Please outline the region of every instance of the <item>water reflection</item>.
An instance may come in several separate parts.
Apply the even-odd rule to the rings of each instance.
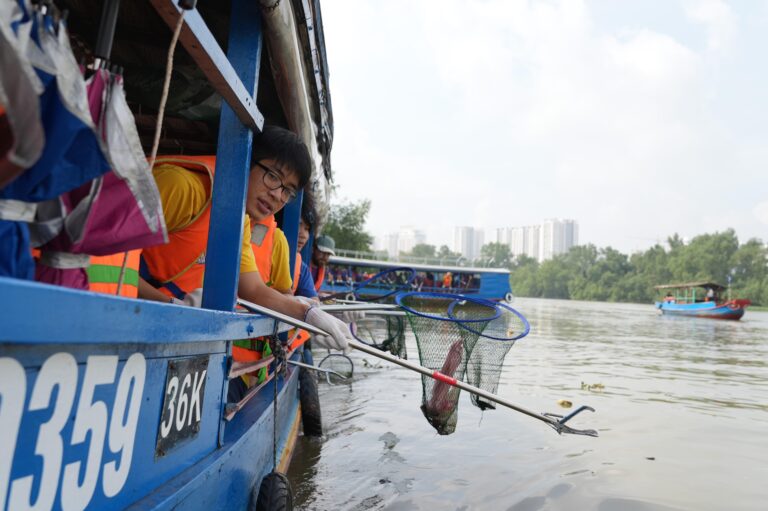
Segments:
[[[524,312],[533,327],[530,335],[517,343],[507,355],[498,394],[529,409],[562,413],[558,400],[594,406],[598,413],[578,416],[578,427],[599,429],[600,439],[556,435],[547,426],[506,409],[480,412],[462,392],[456,433],[448,437],[437,436],[419,411],[421,388],[419,376],[384,363],[378,369],[367,354],[368,368],[355,353],[355,379],[350,385],[320,388],[326,436],[323,443],[309,444],[301,438],[290,473],[299,509],[441,509],[522,510],[549,509],[657,511],[679,510],[764,509],[768,488],[761,481],[768,479],[768,444],[763,440],[768,419],[768,314],[749,310],[741,322],[657,316],[652,306],[518,299],[514,306]],[[413,338],[408,339],[409,358],[418,360]]]

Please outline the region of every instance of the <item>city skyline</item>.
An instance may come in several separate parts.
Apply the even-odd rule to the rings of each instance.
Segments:
[[[453,226],[453,243],[432,243],[423,230],[410,226],[402,226],[399,231],[388,233],[382,236],[374,236],[374,250],[384,250],[391,257],[411,252],[416,245],[422,244],[431,245],[437,250],[442,246],[446,246],[453,252],[468,260],[480,259],[482,247],[489,243],[502,243],[508,246],[513,257],[523,255],[536,259],[540,262],[550,259],[556,255],[568,252],[573,246],[579,245],[579,223],[573,219],[546,218],[539,223],[523,226],[488,228],[469,226]]]

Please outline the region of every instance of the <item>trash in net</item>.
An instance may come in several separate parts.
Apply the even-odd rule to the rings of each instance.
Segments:
[[[455,380],[467,381],[466,375],[468,364],[479,337],[492,321],[500,316],[500,311],[493,303],[460,295],[420,292],[397,294],[396,301],[405,312],[416,339],[421,365]],[[422,375],[422,402],[421,409],[430,424],[443,436],[455,432],[458,416],[457,408],[460,390],[448,383]],[[472,365],[474,371],[483,369]]]

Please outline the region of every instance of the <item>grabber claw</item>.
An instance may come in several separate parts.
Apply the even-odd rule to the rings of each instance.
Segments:
[[[583,405],[573,411],[565,416],[549,413],[544,413],[545,416],[559,419],[548,423],[560,434],[564,433],[571,434],[585,435],[588,436],[597,437],[598,435],[596,430],[589,429],[581,430],[572,428],[566,425],[566,423],[575,416],[583,411],[587,410],[595,412],[595,409],[587,405]]]

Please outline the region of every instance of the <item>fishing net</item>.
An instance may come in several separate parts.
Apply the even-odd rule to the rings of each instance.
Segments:
[[[317,364],[321,369],[326,370],[321,376],[325,379],[327,383],[332,385],[346,382],[350,383],[354,373],[354,365],[351,359],[346,355],[338,353],[330,353]]]
[[[351,300],[370,302],[382,302],[398,293],[411,290],[411,286],[416,274],[415,269],[404,267],[397,267],[382,271],[360,282],[351,281],[334,283],[331,287],[332,293],[322,298],[323,302],[335,298],[344,298]]]
[[[506,356],[516,340],[528,334],[530,328],[526,319],[517,311],[502,303],[496,303],[496,307],[500,313],[498,317],[488,322],[482,331],[477,328],[470,322],[458,323],[461,327],[471,332],[479,334],[467,363],[466,374],[466,382],[491,393],[496,393]],[[456,319],[463,320],[467,316],[472,317],[472,312],[465,310],[466,306],[459,303],[449,305],[449,316]],[[471,400],[474,405],[483,410],[496,408],[495,404],[472,393]]]
[[[492,321],[500,317],[500,311],[493,303],[459,295],[416,292],[397,295],[396,302],[405,312],[416,338],[421,365],[454,379],[466,381],[465,376],[470,358],[480,335]],[[430,424],[442,435],[454,433],[458,417],[457,408],[460,390],[452,385],[426,376],[422,376],[422,402],[421,409]]]
[[[387,351],[400,358],[407,359],[405,339],[406,324],[405,317],[401,315],[377,315],[374,313],[368,313],[365,318],[350,325],[350,329],[354,337],[361,342],[374,347],[383,351]]]

